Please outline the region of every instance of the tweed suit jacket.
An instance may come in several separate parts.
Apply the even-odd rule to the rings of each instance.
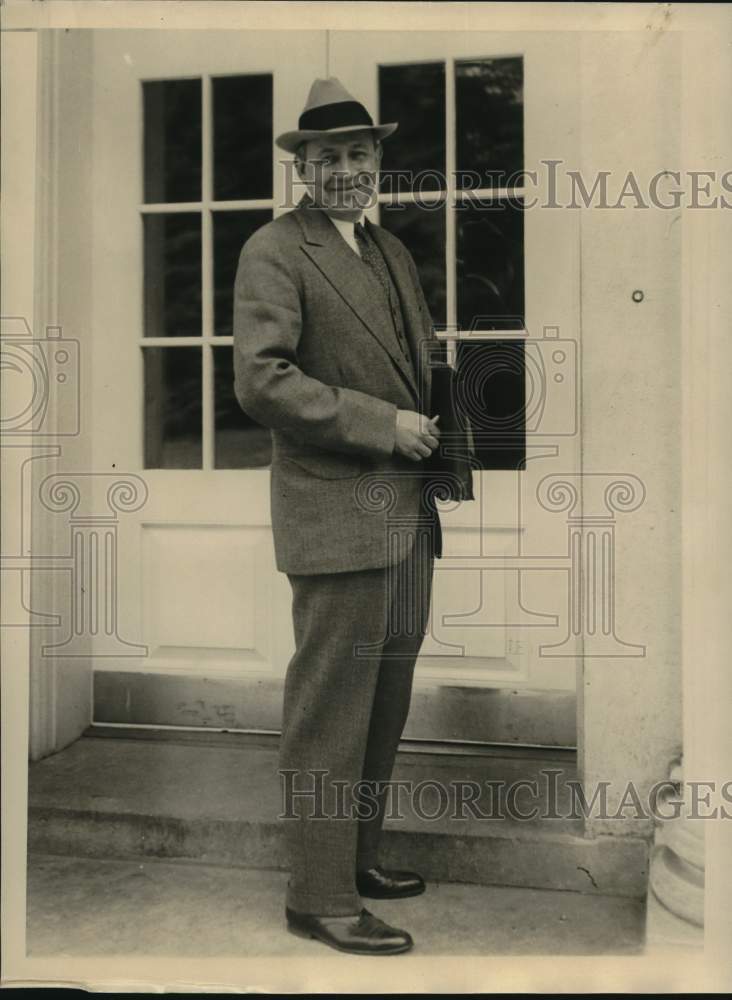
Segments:
[[[430,414],[431,368],[424,344],[433,338],[431,321],[412,256],[398,239],[383,228],[369,224],[369,231],[381,250],[399,294],[405,329],[418,371],[404,359],[388,326],[391,316],[374,294],[371,275],[330,221],[306,196],[296,208],[257,230],[244,245],[239,259],[234,290],[234,390],[240,406],[250,417],[272,430],[271,499],[272,525],[277,569],[289,574],[318,574],[384,567],[404,558],[413,547],[415,523],[425,516],[424,498],[429,476],[419,464],[394,453],[397,408]]]

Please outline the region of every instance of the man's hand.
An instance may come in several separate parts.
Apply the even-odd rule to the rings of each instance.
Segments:
[[[437,426],[439,415],[429,418],[418,412],[407,410],[397,410],[397,418],[395,452],[415,461],[421,461],[429,456],[439,443],[440,430]]]

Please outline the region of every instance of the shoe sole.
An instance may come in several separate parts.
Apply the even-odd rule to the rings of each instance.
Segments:
[[[340,946],[324,939],[309,931],[301,929],[288,923],[287,928],[289,932],[304,939],[312,940],[316,940],[325,945],[341,952],[367,957],[374,956],[385,956],[404,953],[412,949],[413,944],[406,944],[389,950],[379,951],[359,951],[349,948]]]
[[[406,891],[384,895],[373,895],[369,893],[359,892],[359,895],[364,898],[386,901],[394,899],[408,898],[417,896],[425,893],[425,888],[422,888],[414,890]]]

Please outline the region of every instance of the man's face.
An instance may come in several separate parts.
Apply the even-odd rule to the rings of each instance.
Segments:
[[[381,158],[381,146],[375,145],[372,132],[366,131],[308,141],[297,162],[298,175],[306,184],[315,204],[324,209],[332,216],[349,220],[358,218],[363,210],[371,204],[376,190],[376,179]]]

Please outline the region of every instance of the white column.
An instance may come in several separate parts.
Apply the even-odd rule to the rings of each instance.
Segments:
[[[732,426],[730,319],[732,307],[728,270],[732,247],[732,194],[726,192],[728,207],[688,207],[683,210],[682,321],[683,433],[683,533],[682,552],[684,581],[682,618],[683,759],[678,766],[678,777],[683,780],[685,806],[689,805],[689,782],[723,782],[729,780],[732,751],[728,713],[732,698],[729,663],[732,640],[729,583],[732,536],[730,524],[730,430]],[[732,934],[721,923],[729,923],[730,847],[731,821],[680,817],[660,824],[651,860],[647,929],[648,949],[703,944],[718,954],[726,954]],[[732,56],[729,31],[684,32],[682,59],[682,116],[684,187],[691,191],[692,171],[711,171],[713,179],[701,178],[698,205],[710,205],[720,194],[719,175],[732,170],[732,137],[728,125],[729,104],[720,95],[732,93]]]

